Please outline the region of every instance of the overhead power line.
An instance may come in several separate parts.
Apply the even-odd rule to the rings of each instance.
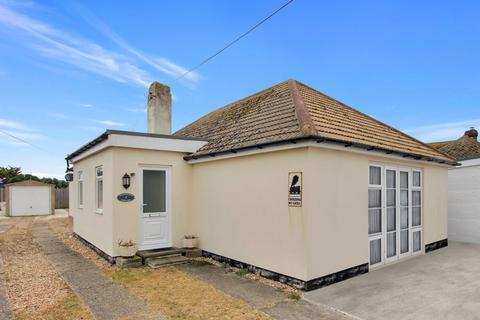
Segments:
[[[1,133],[10,137],[21,142],[31,146],[35,148],[40,150],[45,151],[44,149],[40,147],[33,144],[26,140],[16,136],[12,134],[1,129],[0,128],[0,133]]]
[[[196,70],[217,56],[249,34],[259,27],[264,23],[274,16],[283,9],[293,2],[295,0],[289,0],[269,15],[260,21],[248,30],[237,37],[222,48],[216,52],[205,59],[197,65],[190,69],[171,81],[170,84],[172,84],[177,81],[183,78],[189,74]]]

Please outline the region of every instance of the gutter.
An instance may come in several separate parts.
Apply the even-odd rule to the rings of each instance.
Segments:
[[[185,161],[194,160],[207,157],[212,157],[240,152],[253,149],[260,149],[267,147],[289,144],[295,144],[299,142],[314,141],[318,143],[332,143],[342,145],[346,148],[353,147],[370,151],[383,152],[390,155],[397,155],[406,158],[410,158],[416,160],[421,160],[429,162],[432,162],[454,166],[459,166],[459,162],[441,159],[433,157],[429,157],[417,154],[395,150],[382,148],[365,144],[352,142],[338,139],[324,137],[317,135],[311,135],[309,136],[304,136],[256,144],[246,146],[223,151],[202,153],[203,154],[194,154],[188,155],[183,158]]]

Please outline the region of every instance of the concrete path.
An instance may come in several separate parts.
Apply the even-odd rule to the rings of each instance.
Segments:
[[[196,276],[203,281],[208,283],[218,289],[234,297],[244,301],[253,307],[262,311],[269,315],[274,319],[291,320],[308,320],[312,319],[337,320],[351,320],[352,318],[342,313],[326,307],[310,303],[304,300],[296,301],[289,299],[287,293],[279,291],[272,287],[253,280],[248,279],[207,263],[196,262],[177,266],[178,269]]]
[[[97,320],[109,320],[120,319],[128,316],[128,319],[166,319],[158,313],[148,311],[148,306],[140,299],[129,292],[127,288],[106,277],[94,264],[70,249],[60,240],[53,234],[46,223],[37,220],[34,225],[33,230],[34,241],[35,240],[62,277],[72,289],[83,301]],[[144,317],[146,313],[149,317]]]
[[[5,285],[5,279],[3,273],[3,263],[1,257],[0,258],[0,320],[8,320],[13,319],[13,313],[6,294]]]
[[[402,262],[320,289],[307,293],[306,298],[313,301],[332,306],[365,319],[388,319],[392,320],[423,319],[459,319],[466,320],[480,319],[480,245],[450,242],[448,247]]]

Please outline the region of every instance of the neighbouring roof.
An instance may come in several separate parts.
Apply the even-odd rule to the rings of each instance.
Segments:
[[[480,158],[480,142],[478,142],[478,131],[472,128],[466,131],[463,136],[456,140],[451,141],[437,142],[430,143],[429,145],[449,155],[454,158],[458,161],[468,160]]]
[[[218,109],[208,114],[173,134],[177,136],[197,137],[207,139],[208,143],[202,147],[195,153],[185,158],[188,159],[228,152],[232,152],[251,147],[266,145],[277,142],[309,138],[315,138],[318,142],[323,141],[344,143],[348,146],[356,146],[368,149],[400,154],[418,159],[454,164],[454,159],[444,153],[334,99],[295,80],[288,80]]]
[[[8,187],[13,186],[45,186],[54,187],[54,184],[51,184],[39,181],[33,180],[22,180],[24,181],[15,182],[7,184],[4,185]]]
[[[107,140],[109,135],[115,134],[119,135],[136,136],[144,137],[163,138],[170,139],[189,140],[204,141],[206,140],[201,138],[195,137],[184,137],[169,135],[148,133],[128,131],[116,130],[107,130],[96,138],[81,147],[75,151],[68,155],[67,154],[66,160],[70,160],[106,140]]]

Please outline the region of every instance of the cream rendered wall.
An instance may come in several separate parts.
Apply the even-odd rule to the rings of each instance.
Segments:
[[[193,164],[192,187],[192,231],[199,236],[201,249],[293,277],[306,280],[306,252],[305,213],[304,208],[289,208],[287,204],[288,182],[288,172],[305,171],[307,164],[307,148],[291,150],[271,152],[249,156],[244,156]]]
[[[74,232],[94,245],[109,255],[113,254],[113,226],[112,222],[113,210],[113,204],[112,181],[111,177],[113,172],[113,153],[110,148],[104,151],[91,156],[74,163],[74,181],[70,183],[70,212],[74,220]],[[103,177],[104,203],[103,214],[95,213],[95,167],[103,165]],[[80,209],[78,203],[78,172],[83,170],[84,207]]]
[[[448,238],[448,168],[437,166],[425,166],[423,174],[424,180],[424,184],[423,188],[424,192],[423,199],[423,205],[424,215],[423,219],[424,225],[424,244],[428,244]]]
[[[308,262],[307,261],[308,279],[312,279],[333,273],[368,262],[368,214],[368,172],[369,158],[349,152],[317,148],[308,148],[308,169],[304,178],[305,203],[308,214],[306,221]]]
[[[424,235],[424,245],[447,238],[447,167],[428,164],[416,161],[407,161],[367,154],[321,148],[308,148],[308,166],[304,176],[304,193],[306,216],[305,224],[307,237],[307,278],[312,279],[330,274],[368,262],[368,169],[370,163],[397,166],[402,166],[422,169],[424,178],[423,195],[424,213],[423,217]]]
[[[139,238],[139,230],[140,208],[138,189],[139,174],[141,174],[140,165],[165,166],[171,166],[172,203],[171,207],[172,241],[173,246],[181,247],[183,236],[192,232],[189,216],[190,208],[190,192],[192,167],[183,158],[185,154],[177,152],[160,151],[140,149],[113,147],[115,148],[111,148],[113,155],[113,173],[111,177],[113,184],[113,256],[118,255],[118,240],[132,240],[137,243]],[[122,176],[126,173],[135,173],[135,177],[131,177],[131,185],[129,189],[125,190],[122,185]],[[121,202],[116,199],[116,196],[125,192],[131,193],[135,195],[135,199],[130,202]]]
[[[449,213],[449,239],[456,241],[480,243],[480,164],[475,166],[451,168],[448,173],[448,180],[449,184],[448,189]]]

